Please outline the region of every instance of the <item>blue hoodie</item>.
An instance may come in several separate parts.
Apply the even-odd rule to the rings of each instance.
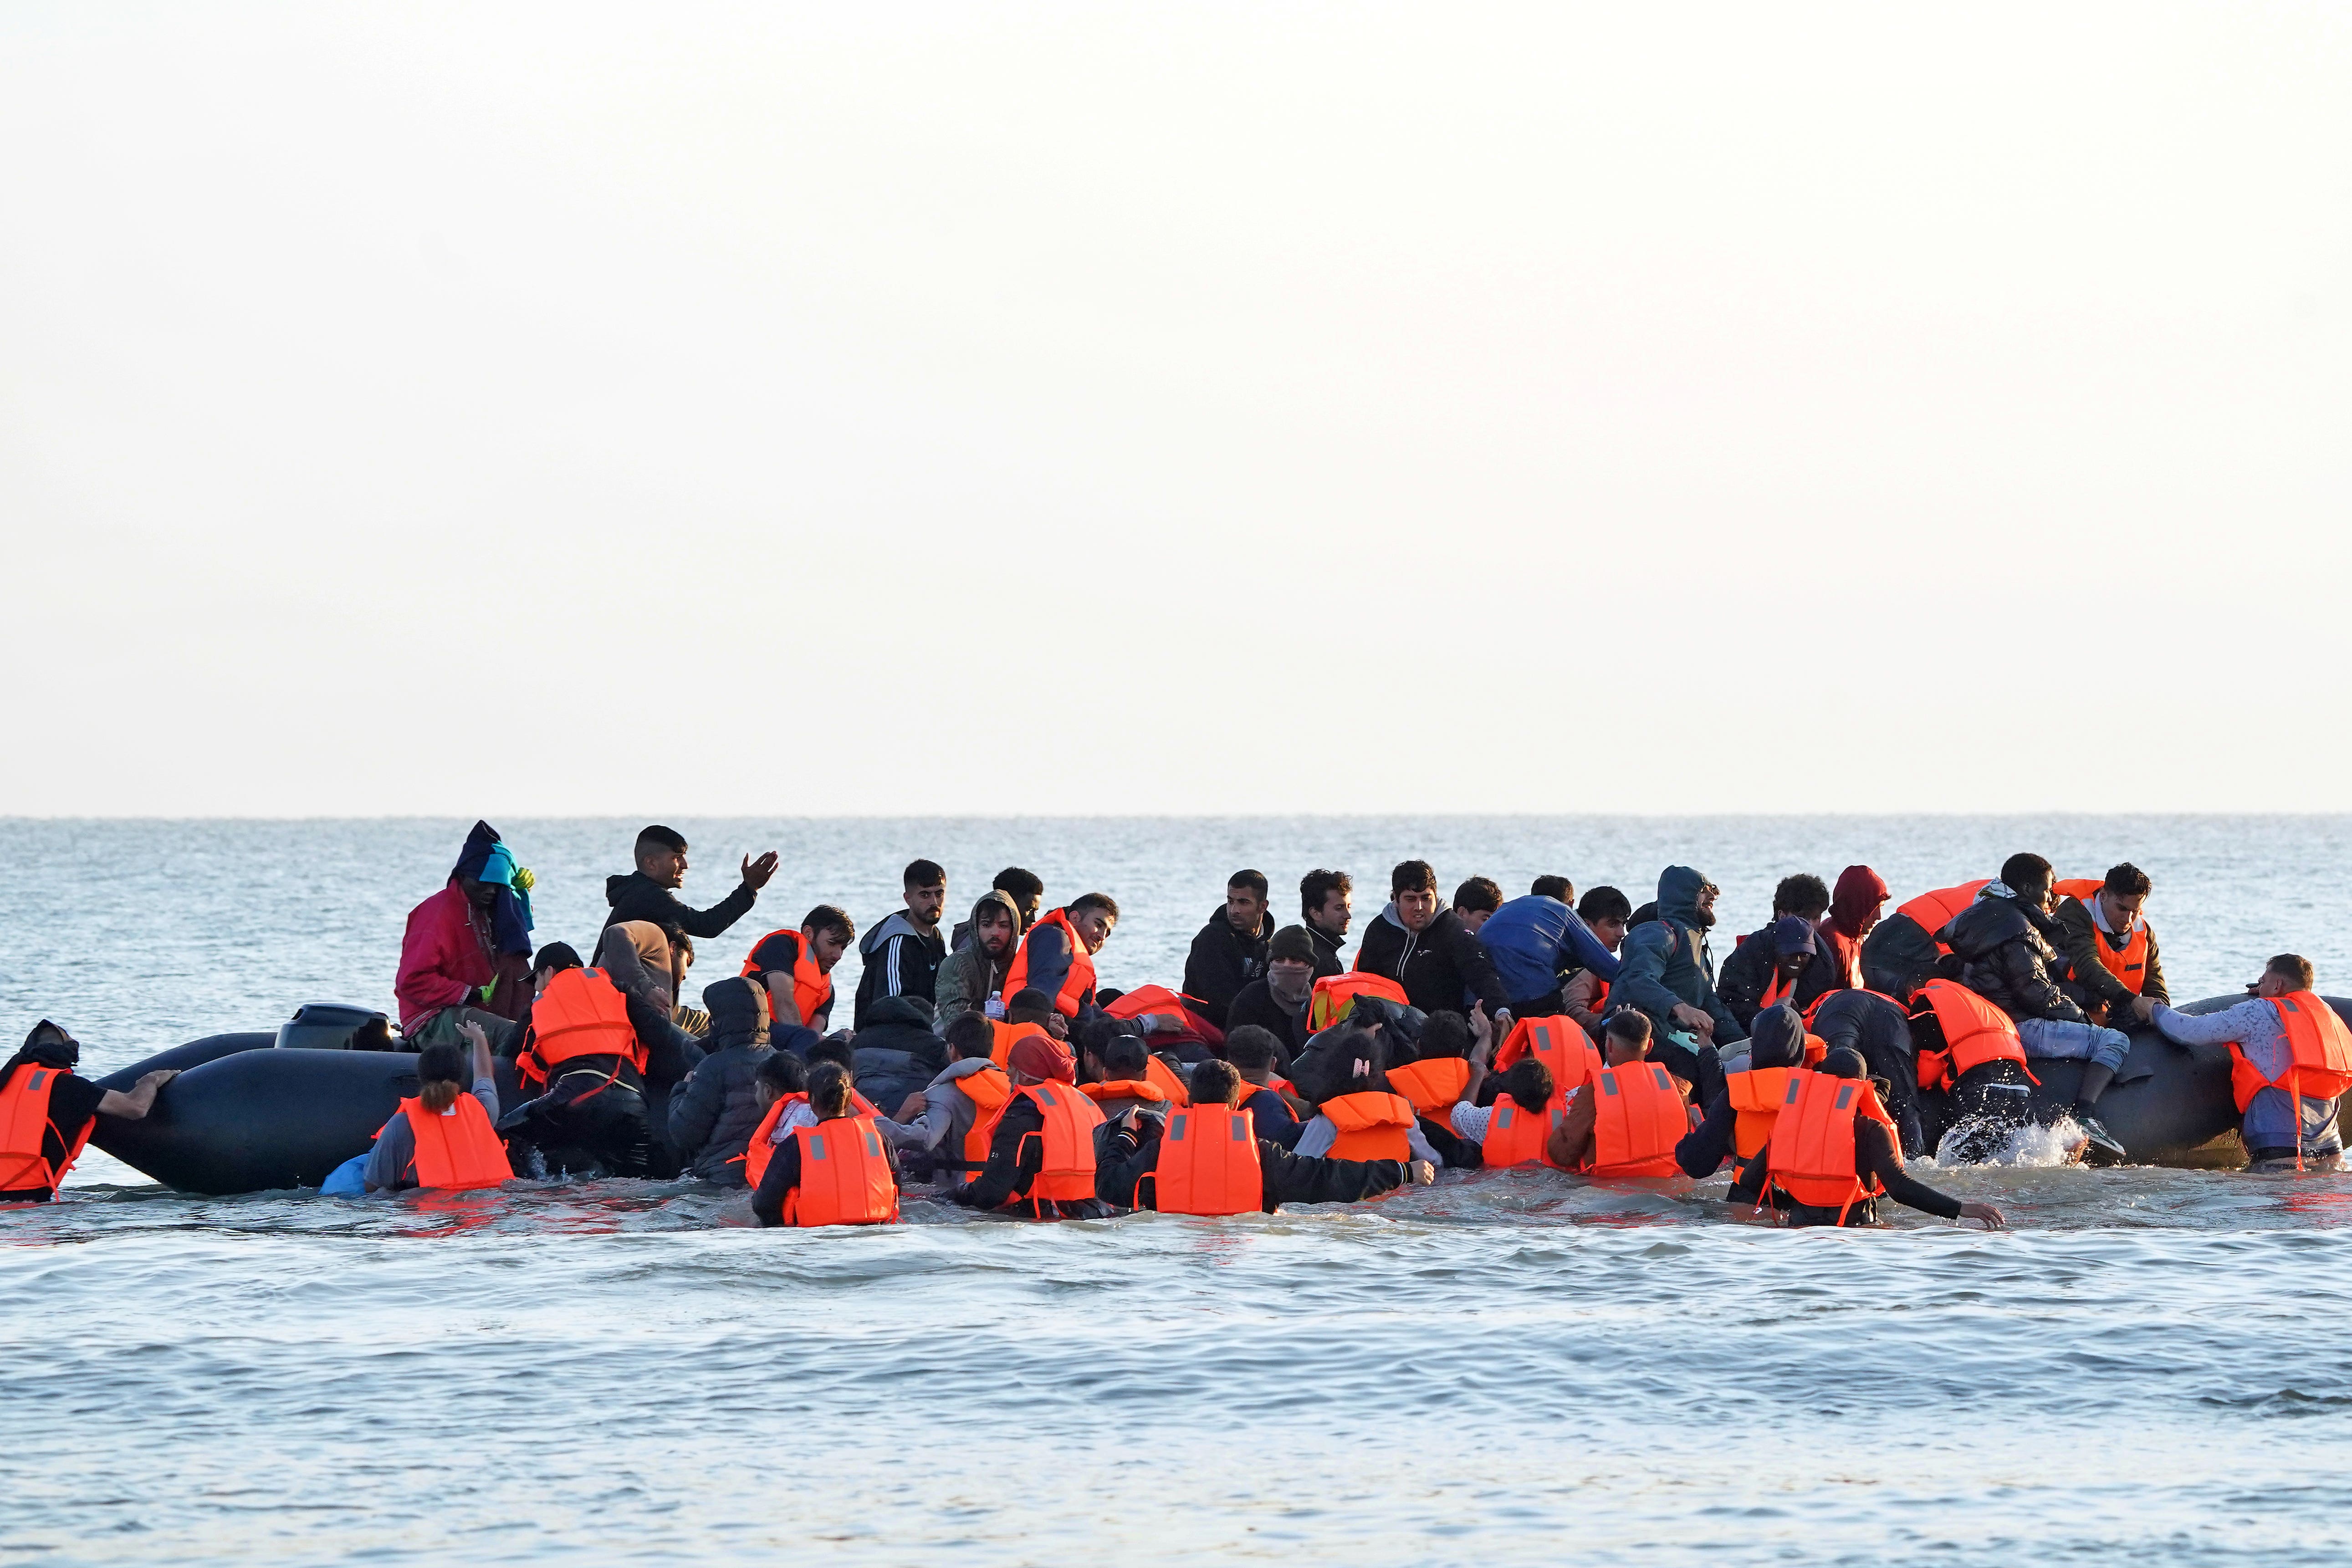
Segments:
[[[1515,1002],[1534,1000],[1558,992],[1563,973],[1576,968],[1589,969],[1604,980],[1615,981],[1621,967],[1617,956],[1605,947],[1576,911],[1560,900],[1538,894],[1507,900],[1486,920],[1478,934],[1509,997]]]

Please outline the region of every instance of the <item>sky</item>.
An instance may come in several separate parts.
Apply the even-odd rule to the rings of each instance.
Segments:
[[[2352,10],[2332,5],[314,5],[17,4],[0,8],[0,814],[194,816],[2336,811],[2352,808],[2347,639],[2334,597],[2352,554]]]

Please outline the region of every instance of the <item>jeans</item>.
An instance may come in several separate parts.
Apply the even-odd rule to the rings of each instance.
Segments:
[[[2120,1068],[2130,1049],[2130,1037],[2119,1030],[2084,1023],[2032,1018],[2019,1020],[2016,1026],[2027,1057],[2035,1059],[2083,1060],[2115,1070]]]

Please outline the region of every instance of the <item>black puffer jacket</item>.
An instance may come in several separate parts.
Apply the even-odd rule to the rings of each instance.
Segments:
[[[948,1064],[945,1042],[932,1031],[932,1015],[929,1005],[916,997],[885,996],[873,1003],[866,1026],[856,1031],[853,1039],[852,1072],[855,1085],[884,1115],[894,1117],[906,1096],[922,1091]]]
[[[669,1102],[667,1122],[668,1139],[682,1165],[702,1179],[735,1186],[745,1185],[741,1156],[761,1116],[754,1088],[758,1068],[772,1053],[766,1014],[748,980],[734,976],[706,986],[702,999],[713,1020],[704,1057]]]
[[[2019,1020],[2040,1018],[2066,1022],[2087,1022],[2081,1009],[2063,994],[2053,973],[2064,971],[2055,947],[2063,936],[2052,915],[2030,908],[1995,882],[1937,935],[1959,963],[1959,983]]]
[[[1425,1013],[1439,1011],[1466,1012],[1473,999],[1484,1003],[1490,1016],[1507,1008],[1509,1001],[1484,946],[1452,908],[1442,908],[1418,933],[1404,928],[1392,900],[1369,925],[1360,949],[1357,969],[1396,981],[1405,992],[1409,1004]]]
[[[1270,916],[1262,914],[1257,929],[1249,934],[1234,931],[1222,904],[1192,940],[1184,971],[1182,993],[1205,1003],[1204,1014],[1221,1028],[1226,1027],[1231,1004],[1245,986],[1265,973],[1273,925]]]
[[[1779,957],[1774,925],[1770,924],[1740,939],[1718,969],[1716,987],[1717,995],[1743,1028],[1751,1028],[1765,994],[1775,980]],[[1823,951],[1815,951],[1800,976],[1791,999],[1800,1014],[1830,990],[1842,988],[1836,963]]]

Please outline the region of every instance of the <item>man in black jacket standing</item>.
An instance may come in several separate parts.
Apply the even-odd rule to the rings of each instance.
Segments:
[[[1201,1012],[1222,1029],[1236,994],[1265,973],[1268,943],[1272,935],[1267,878],[1256,869],[1243,869],[1229,878],[1224,905],[1210,918],[1192,943],[1183,976],[1182,993],[1203,1003]]]
[[[682,885],[688,870],[688,840],[674,829],[658,824],[643,828],[635,844],[635,872],[609,877],[605,887],[610,909],[604,926],[637,920],[683,931],[690,937],[706,940],[721,934],[752,907],[759,890],[766,885],[777,868],[778,855],[772,850],[742,861],[740,884],[720,903],[702,910],[691,910],[672,895]]]
[[[1415,859],[1401,863],[1391,872],[1391,900],[1369,925],[1356,964],[1357,972],[1377,973],[1395,981],[1405,990],[1409,1004],[1425,1013],[1463,1012],[1474,1002],[1482,1003],[1501,1029],[1509,1026],[1508,998],[1481,942],[1438,895],[1436,876],[1429,862]]]

